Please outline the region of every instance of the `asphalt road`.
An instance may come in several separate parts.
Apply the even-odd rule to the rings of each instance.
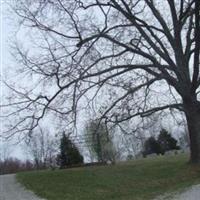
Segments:
[[[43,200],[39,198],[30,191],[25,190],[17,181],[16,183],[15,175],[4,175],[0,176],[0,200]]]
[[[185,191],[181,193],[177,192],[179,193],[167,193],[162,196],[160,196],[154,199],[155,200],[200,200],[200,185],[197,185],[193,186],[185,190]]]
[[[188,189],[184,192],[183,193],[176,196],[175,197],[173,200],[200,200],[200,185],[196,185]]]

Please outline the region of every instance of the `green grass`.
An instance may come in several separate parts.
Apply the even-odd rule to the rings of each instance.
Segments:
[[[17,174],[17,179],[29,189],[33,190],[38,195],[49,200],[148,200],[166,192],[171,192],[182,189],[193,184],[200,183],[200,167],[188,165],[186,156],[167,156],[165,157],[161,157],[149,159],[144,159],[118,164],[114,166],[107,166],[95,167],[81,168],[62,170],[50,171],[30,172]]]

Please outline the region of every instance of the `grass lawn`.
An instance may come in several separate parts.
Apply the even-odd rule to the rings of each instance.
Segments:
[[[200,182],[200,168],[196,166],[192,166],[188,165],[186,156],[181,155],[177,156],[169,156],[154,158],[142,159],[140,160],[121,163],[114,166],[106,166],[82,168],[78,168],[63,170],[31,172],[17,174],[17,179],[29,189],[33,190],[38,195],[49,200],[148,200],[166,192],[172,192]]]

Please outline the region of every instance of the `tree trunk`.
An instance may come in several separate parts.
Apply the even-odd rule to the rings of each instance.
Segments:
[[[190,162],[196,164],[200,164],[200,103],[196,100],[194,101],[190,100],[188,101],[184,101],[184,105],[185,113],[187,121],[189,135],[190,141]]]

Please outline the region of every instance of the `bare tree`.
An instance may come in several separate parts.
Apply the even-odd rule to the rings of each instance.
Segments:
[[[115,127],[110,127],[106,124],[105,124],[101,121],[100,123],[98,119],[92,119],[86,124],[84,136],[85,137],[84,141],[89,151],[91,159],[95,158],[100,162],[110,162],[114,164],[116,161],[120,159],[121,154],[120,150],[119,141],[114,141],[116,133],[116,131]]]
[[[2,141],[0,144],[0,159],[3,161],[9,159],[12,152],[11,144],[9,144],[9,141]]]
[[[26,152],[27,150],[32,158],[33,158],[35,166],[37,169],[55,166],[57,153],[58,153],[58,145],[56,139],[56,138],[51,135],[50,135],[48,131],[39,127],[36,133],[33,134],[29,139],[26,144]]]
[[[199,73],[200,35],[199,15],[200,5],[200,0],[93,0],[83,1],[79,0],[31,1],[19,0],[14,7],[15,13],[21,18],[20,25],[29,29],[30,39],[23,49],[20,45],[16,46],[16,57],[22,66],[20,73],[22,78],[33,75],[32,83],[22,87],[18,86],[17,82],[6,84],[15,94],[15,98],[9,99],[8,105],[10,112],[3,117],[17,117],[17,121],[11,125],[6,133],[11,135],[18,133],[30,133],[47,114],[54,113],[64,122],[69,122],[68,126],[76,123],[79,108],[86,109],[93,108],[93,102],[98,100],[101,105],[98,111],[100,119],[104,119],[108,123],[119,124],[137,117],[137,121],[146,116],[169,109],[171,111],[175,109],[185,113],[188,125],[191,147],[191,162],[200,164],[200,78]],[[106,91],[108,96],[101,98],[102,91]],[[164,99],[161,92],[168,96]],[[33,89],[27,89],[28,85]],[[10,111],[12,106],[14,110]],[[26,41],[26,37],[22,39]]]

